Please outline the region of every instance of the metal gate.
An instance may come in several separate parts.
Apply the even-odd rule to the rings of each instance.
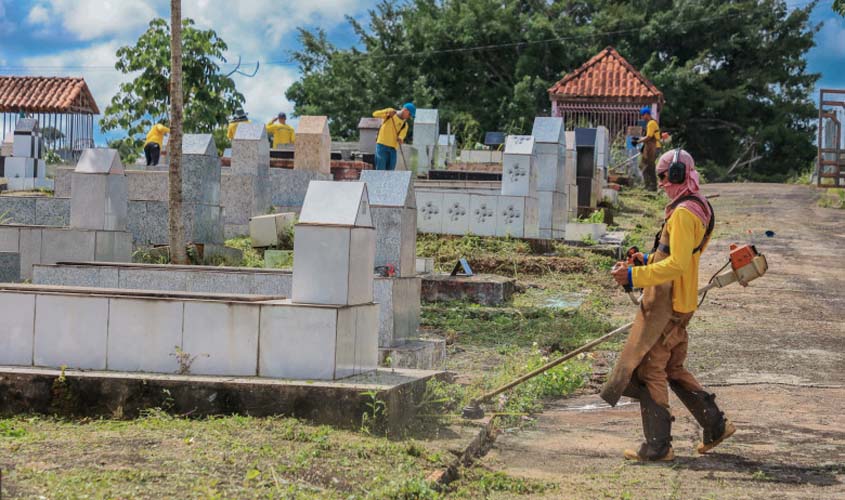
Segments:
[[[819,112],[817,170],[818,186],[829,186],[841,187],[845,186],[845,148],[843,148],[842,123],[845,118],[845,89],[820,89]],[[832,182],[824,180],[832,178]]]

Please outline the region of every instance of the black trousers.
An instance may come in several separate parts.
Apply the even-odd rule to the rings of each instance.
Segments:
[[[146,159],[146,166],[154,166],[158,165],[160,158],[160,148],[159,144],[153,142],[149,142],[144,147],[144,151]]]

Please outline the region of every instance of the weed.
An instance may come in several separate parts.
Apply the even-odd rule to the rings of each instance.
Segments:
[[[756,481],[768,481],[772,480],[772,477],[764,471],[760,470],[758,470],[752,474],[752,479]]]
[[[241,250],[243,254],[243,258],[238,267],[244,267],[259,268],[264,267],[263,257],[260,252],[252,247],[251,240],[249,237],[243,236],[245,237],[238,237],[227,240],[226,239],[225,246]]]
[[[818,201],[818,206],[822,208],[830,208],[845,209],[845,189],[841,188],[830,188],[825,191]]]
[[[480,471],[476,469],[472,469],[467,472],[466,477],[458,481],[454,496],[458,498],[485,498],[495,493],[504,493],[511,495],[524,495],[539,494],[555,488],[554,484],[529,479],[514,477],[501,472]]]
[[[386,414],[386,406],[385,401],[378,399],[378,390],[371,390],[360,393],[365,397],[365,411],[362,413],[360,431],[367,434],[370,434],[378,429],[381,425]]]
[[[177,374],[183,375],[190,374],[190,370],[193,363],[198,357],[203,356],[208,357],[208,354],[204,354],[192,355],[182,350],[182,348],[178,345],[174,347],[176,352],[169,354],[177,359],[178,367]]]
[[[604,223],[605,219],[605,215],[603,210],[598,210],[594,211],[587,217],[578,219],[578,223],[593,223],[597,224]]]
[[[0,437],[13,438],[18,438],[26,436],[27,433],[25,429],[17,426],[13,420],[0,420]]]

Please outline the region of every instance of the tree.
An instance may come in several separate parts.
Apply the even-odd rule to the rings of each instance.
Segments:
[[[141,35],[134,46],[125,46],[118,49],[116,69],[126,74],[136,74],[131,80],[122,84],[106,109],[100,124],[103,131],[126,130],[126,138],[111,142],[110,146],[125,152],[122,156],[125,161],[134,161],[141,151],[146,133],[154,123],[167,117],[170,104],[170,82],[171,42],[170,23],[159,18],[151,21],[146,32]],[[184,95],[184,132],[189,133],[211,133],[227,123],[228,117],[243,104],[244,96],[238,92],[232,79],[220,73],[220,64],[225,62],[224,54],[228,47],[213,30],[202,30],[195,28],[192,19],[183,19],[180,24],[182,28],[182,84]]]
[[[834,0],[833,4],[832,5],[833,10],[844,16],[845,16],[845,0]]]
[[[182,172],[181,168],[183,116],[183,86],[181,0],[171,0],[171,23],[173,27],[170,45],[171,49],[170,65],[171,69],[170,88],[170,114],[171,118],[170,139],[168,144],[169,168],[169,229],[171,262],[175,264],[188,264],[182,213]]]
[[[463,125],[470,116],[481,130],[529,133],[534,116],[550,114],[547,88],[608,45],[613,45],[663,91],[667,102],[660,123],[703,164],[720,165],[709,173],[737,178],[780,180],[807,164],[815,154],[813,117],[817,116],[811,93],[818,76],[807,71],[805,56],[818,29],[808,21],[814,3],[790,11],[783,0],[561,0],[413,0],[400,4],[381,2],[370,13],[367,27],[349,19],[359,41],[356,47],[343,51],[329,44],[324,33],[299,30],[303,48],[294,54],[303,77],[287,90],[298,114],[326,114],[332,117],[332,134],[343,138],[355,137],[357,120],[376,108],[394,105],[413,98],[420,106],[435,106],[441,109],[441,120]],[[462,137],[463,142],[474,142],[475,137]]]

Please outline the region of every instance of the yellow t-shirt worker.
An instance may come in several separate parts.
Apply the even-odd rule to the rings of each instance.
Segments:
[[[147,166],[157,166],[159,162],[161,149],[163,145],[164,136],[170,133],[170,129],[162,123],[158,123],[152,126],[146,137],[144,148],[145,157]]]
[[[272,136],[273,148],[277,148],[285,144],[293,144],[295,141],[295,129],[286,123],[286,113],[279,113],[279,115],[268,123],[266,127],[268,134]]]
[[[230,141],[234,138],[236,131],[238,127],[241,123],[250,123],[247,114],[242,110],[240,109],[235,112],[227,130],[227,136]]]
[[[397,150],[403,142],[408,132],[407,120],[415,117],[416,109],[413,103],[407,102],[398,110],[391,108],[382,109],[374,112],[372,116],[383,120],[377,139],[375,161],[376,170],[395,170],[397,158]]]

